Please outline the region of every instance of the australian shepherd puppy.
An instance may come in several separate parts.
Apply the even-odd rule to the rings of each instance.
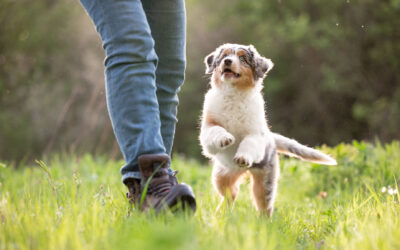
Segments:
[[[279,165],[277,153],[281,153],[299,158],[303,160],[329,165],[335,165],[336,161],[329,156],[319,151],[300,144],[296,141],[270,131],[268,125],[265,114],[265,105],[262,94],[263,80],[268,72],[274,67],[271,60],[260,56],[254,47],[235,44],[224,44],[205,58],[206,73],[211,75],[211,88],[206,94],[203,108],[200,139],[204,155],[213,161],[212,181],[215,188],[222,198],[222,203],[226,199],[228,203],[232,203],[235,199],[239,190],[239,179],[246,173],[250,173],[253,200],[257,210],[270,216],[272,213],[277,190],[277,183],[279,175]]]

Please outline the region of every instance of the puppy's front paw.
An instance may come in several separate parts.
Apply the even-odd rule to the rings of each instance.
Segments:
[[[235,158],[234,156],[234,161],[239,167],[248,168],[252,166],[253,162],[253,160],[251,156],[244,154],[236,154]]]
[[[226,148],[230,146],[235,142],[235,138],[229,133],[224,133],[224,134],[217,137],[215,141],[215,145],[219,148],[222,149]]]

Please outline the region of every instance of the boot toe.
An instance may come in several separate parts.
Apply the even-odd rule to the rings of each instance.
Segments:
[[[167,208],[175,210],[186,210],[186,209],[191,211],[194,212],[196,211],[196,202],[194,194],[190,186],[186,184],[182,183],[180,184],[174,185],[170,190],[168,194],[160,203],[155,206],[155,210],[158,212],[167,209]]]

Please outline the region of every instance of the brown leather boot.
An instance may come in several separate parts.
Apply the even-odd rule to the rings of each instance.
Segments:
[[[179,204],[182,209],[187,208],[195,212],[196,208],[196,204],[194,195],[191,187],[185,184],[178,184],[176,177],[168,174],[168,170],[169,156],[165,154],[148,154],[139,156],[139,167],[142,177],[141,181],[133,179],[126,182],[129,192],[127,196],[134,204],[144,211],[151,207],[158,213],[160,211],[175,207]],[[141,196],[146,191],[146,192],[143,202]],[[148,181],[147,189],[145,188]]]
[[[138,179],[132,179],[134,178],[126,180],[125,185],[126,185],[128,189],[128,193],[126,195],[128,199],[129,199],[131,203],[135,204],[135,206],[139,205],[140,199],[140,180]]]

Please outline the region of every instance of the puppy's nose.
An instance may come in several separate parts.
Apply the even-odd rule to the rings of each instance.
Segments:
[[[224,63],[226,66],[230,66],[232,64],[232,60],[230,59],[226,59],[225,58]]]

